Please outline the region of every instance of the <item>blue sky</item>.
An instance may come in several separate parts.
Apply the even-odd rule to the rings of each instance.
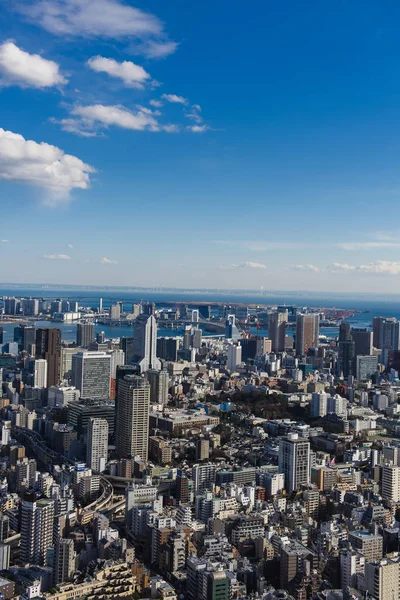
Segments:
[[[194,3],[182,0],[136,2],[101,0],[2,0],[0,15],[0,200],[1,212],[0,253],[1,281],[218,288],[400,292],[400,228],[398,224],[400,127],[400,4],[389,1],[286,2],[258,1],[247,6],[234,0]]]

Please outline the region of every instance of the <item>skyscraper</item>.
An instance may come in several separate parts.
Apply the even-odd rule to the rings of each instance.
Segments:
[[[87,348],[89,347],[91,343],[95,340],[95,327],[94,323],[78,323],[77,327],[77,331],[76,342],[78,347]]]
[[[59,538],[56,543],[55,550],[55,558],[54,581],[54,585],[69,581],[73,576],[75,569],[75,560],[74,541],[71,539],[67,539]]]
[[[355,356],[364,355],[372,355],[373,343],[373,333],[365,328],[351,328],[351,334],[352,338],[355,344]]]
[[[287,311],[269,313],[268,318],[268,337],[271,341],[272,351],[275,352],[281,352],[285,350],[286,325],[288,321],[288,311]]]
[[[44,359],[36,359],[34,362],[34,387],[42,389],[47,387],[47,361]]]
[[[179,346],[179,339],[174,337],[159,337],[157,340],[157,357],[166,360],[176,362],[178,354]]]
[[[317,347],[319,339],[319,328],[320,314],[298,314],[296,321],[296,341],[295,346],[297,355],[301,356],[307,353],[308,349]]]
[[[142,373],[150,369],[161,370],[161,364],[156,355],[157,347],[157,323],[155,317],[151,315],[141,314],[136,320],[134,326],[134,345],[133,343],[134,360],[139,366]]]
[[[49,329],[37,329],[36,334],[36,359],[45,359],[47,362],[47,387],[57,385],[60,381],[61,359],[61,330],[53,328]]]
[[[147,380],[141,377],[132,375],[128,375],[118,382],[117,420],[116,423],[116,444],[117,450],[120,455],[131,456],[140,456],[143,460],[147,460],[148,452],[149,422],[150,392],[150,386]]]
[[[297,433],[292,433],[285,438],[281,439],[279,447],[279,471],[285,474],[285,486],[288,493],[298,490],[303,485],[308,485],[310,478],[310,442],[304,439],[299,437]]]
[[[227,360],[227,369],[233,372],[242,361],[242,348],[240,342],[236,344],[232,344],[232,343],[228,345]]]
[[[167,371],[148,370],[145,376],[149,383],[150,387],[150,404],[156,404],[165,406],[168,402],[169,376]]]
[[[108,423],[106,419],[90,418],[88,426],[87,439],[87,445],[86,462],[88,467],[97,472],[101,472],[104,471],[107,461],[108,455]]]
[[[35,328],[31,326],[25,324],[21,324],[14,328],[14,342],[18,342],[18,351],[25,351],[31,354],[32,350],[35,346]]]
[[[373,339],[373,346],[376,348],[382,349],[383,345],[383,324],[385,321],[385,317],[373,317],[372,321]]]
[[[338,364],[337,372],[340,377],[342,374],[345,379],[355,374],[355,343],[352,338],[351,334],[350,325],[347,323],[341,323],[339,329],[339,341]]]
[[[4,337],[4,329],[1,325],[0,328],[0,345],[4,344],[3,343]]]
[[[54,501],[47,499],[35,500],[34,494],[27,494],[21,505],[21,547],[20,552],[22,563],[45,564],[46,552],[53,544],[54,506]]]
[[[88,351],[73,354],[72,361],[72,381],[74,386],[80,390],[81,398],[87,398],[104,400],[109,398],[110,386],[110,355],[104,352]]]

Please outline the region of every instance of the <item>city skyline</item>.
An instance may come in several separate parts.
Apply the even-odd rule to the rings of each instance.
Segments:
[[[100,12],[93,2],[31,0],[17,5],[6,0],[0,18],[3,34],[0,40],[0,193],[4,208],[18,206],[18,219],[8,219],[1,235],[0,252],[4,279],[18,283],[40,281],[50,284],[127,285],[198,288],[333,291],[400,292],[399,230],[376,214],[390,215],[397,205],[398,96],[396,23],[400,14],[400,6],[381,7],[378,2],[339,4],[329,8],[313,2],[308,11],[293,1],[283,7],[261,3],[243,19],[242,6],[236,2],[212,6],[207,2],[195,7],[139,2],[134,5],[118,0],[102,0]]]

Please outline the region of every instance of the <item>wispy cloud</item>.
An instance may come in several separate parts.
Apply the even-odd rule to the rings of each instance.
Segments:
[[[65,38],[74,37],[117,39],[134,42],[132,46],[132,52],[142,54],[150,58],[162,58],[176,51],[178,44],[168,39],[163,24],[156,16],[117,0],[25,0],[21,2],[15,2],[16,9],[35,24],[55,35],[61,36]]]
[[[51,192],[54,204],[67,198],[70,191],[76,188],[87,189],[90,185],[90,174],[94,173],[95,169],[75,156],[67,154],[57,147],[43,142],[39,143],[31,140],[26,140],[22,135],[0,129],[0,179],[28,184],[45,188]]]
[[[65,254],[46,254],[42,257],[45,259],[52,260],[71,260],[71,258],[69,255]]]
[[[3,240],[0,240],[1,243],[9,243],[9,240],[5,239],[1,239]]]
[[[341,272],[352,271],[357,270],[355,266],[344,263],[341,263],[335,262],[333,263],[327,267],[327,270],[333,272]]]
[[[155,99],[151,99],[149,102],[150,105],[157,108],[160,108],[164,106],[163,102],[160,101]]]
[[[182,104],[184,105],[188,104],[188,100],[184,97],[173,94],[164,94],[160,97],[164,100],[170,103]]]
[[[309,247],[309,244],[293,242],[285,242],[263,241],[248,241],[226,240],[213,240],[215,244],[231,247],[239,247],[247,249],[253,251],[271,251],[283,249],[296,249]]]
[[[316,266],[312,264],[299,264],[294,267],[295,270],[312,272],[318,273],[321,270]]]
[[[73,249],[73,245],[72,244],[68,244],[67,246],[69,249]]]
[[[0,72],[1,78],[0,83],[4,85],[16,85],[21,87],[46,88],[63,85],[67,83],[67,79],[61,75],[58,64],[51,60],[46,59],[37,54],[31,54],[21,49],[12,42],[7,42],[0,45]]]
[[[392,241],[367,241],[365,242],[349,242],[337,243],[336,246],[344,250],[351,251],[379,248],[396,248],[400,247],[400,242]]]
[[[104,264],[109,265],[114,264],[118,264],[116,260],[112,260],[107,258],[108,257],[102,257],[100,260],[101,263]]]
[[[221,265],[218,270],[235,271],[245,269],[266,269],[266,266],[263,264],[250,261],[246,261],[244,262],[239,264],[225,265],[227,266]]]

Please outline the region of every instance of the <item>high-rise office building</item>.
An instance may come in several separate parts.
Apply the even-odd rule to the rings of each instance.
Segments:
[[[39,300],[30,298],[31,299],[24,299],[22,302],[22,309],[25,316],[34,316],[38,315],[39,311]]]
[[[141,377],[128,375],[118,382],[117,418],[116,421],[116,444],[117,450],[120,455],[131,456],[139,456],[146,461],[148,454],[149,420],[150,394],[150,386],[147,380]]]
[[[2,345],[4,340],[4,329],[1,325],[0,327],[0,345]]]
[[[108,423],[106,419],[90,418],[88,427],[87,438],[87,444],[86,463],[88,467],[97,472],[103,472],[107,463],[108,453]]]
[[[271,341],[272,352],[281,352],[285,350],[286,327],[288,320],[288,311],[287,311],[269,313],[268,318],[268,337]]]
[[[173,337],[159,337],[157,340],[157,357],[169,361],[175,362],[177,361],[179,346],[179,338]]]
[[[352,338],[355,344],[355,356],[363,355],[364,356],[368,355],[372,355],[373,347],[373,333],[366,328],[351,328],[351,334]]]
[[[310,348],[314,348],[318,346],[319,336],[319,330],[320,314],[298,314],[296,320],[296,341],[295,346],[296,350],[296,354],[300,356],[305,355]]]
[[[21,535],[20,550],[21,560],[23,564],[30,563],[44,565],[47,551],[53,544],[53,535],[54,517],[55,509],[53,500],[47,499],[36,500],[34,494],[26,494],[21,506]]]
[[[226,322],[225,335],[226,339],[230,339],[233,341],[238,341],[241,337],[238,329],[236,325],[236,316],[232,314],[228,314]]]
[[[110,309],[110,319],[113,320],[119,320],[121,317],[121,303],[117,302],[117,303],[111,306]]]
[[[339,345],[337,371],[339,376],[342,376],[346,379],[355,374],[355,343],[352,338],[351,334],[350,325],[347,323],[341,323],[339,329]]]
[[[156,310],[156,306],[155,303],[151,302],[147,303],[142,304],[142,313],[145,315],[149,316],[154,315]]]
[[[400,502],[400,467],[392,465],[384,465],[382,469],[382,495],[383,499],[389,502],[395,503]]]
[[[150,403],[165,406],[168,404],[169,376],[167,371],[162,371],[150,370],[146,372],[145,376],[149,383],[150,387]]]
[[[61,330],[54,328],[41,329],[41,328],[36,330],[36,359],[45,359],[47,362],[47,387],[58,385],[60,380],[61,362]]]
[[[4,300],[4,310],[5,314],[10,315],[15,315],[19,313],[20,303],[20,301],[14,297],[5,297]]]
[[[32,354],[32,351],[35,347],[35,328],[31,326],[25,324],[21,324],[14,328],[14,342],[18,343],[18,349],[20,352],[25,351]]]
[[[77,327],[77,331],[76,342],[78,347],[88,348],[93,341],[94,343],[95,337],[95,327],[94,323],[78,323]]]
[[[378,356],[363,356],[361,355],[356,357],[356,377],[358,381],[365,381],[369,379],[377,372],[378,368]]]
[[[71,539],[64,539],[60,537],[57,541],[55,547],[54,582],[55,585],[69,581],[73,577],[75,570],[75,560],[74,541]]]
[[[119,366],[123,366],[125,363],[125,355],[123,350],[121,349],[116,349],[109,353],[110,357],[110,372],[111,378],[115,380],[116,376],[117,367]]]
[[[303,485],[308,485],[310,480],[310,442],[305,439],[299,437],[297,433],[292,433],[280,441],[279,450],[279,472],[283,473],[285,477],[286,492],[290,493],[299,489]]]
[[[88,351],[83,351],[72,356],[72,383],[80,392],[81,398],[89,398],[97,400],[105,400],[109,398],[110,388],[110,364],[111,360],[110,355],[104,352]]]
[[[155,317],[151,315],[141,314],[136,320],[134,326],[134,360],[139,366],[142,373],[150,369],[157,370],[161,370],[161,364],[156,355],[157,347],[157,323]]]
[[[132,362],[134,358],[134,338],[132,337],[123,337],[121,338],[120,339],[120,346],[125,356],[125,363],[128,364],[132,363]]]
[[[242,348],[240,342],[236,344],[232,344],[232,343],[228,345],[227,358],[227,367],[229,371],[234,371],[237,367],[242,361]]]
[[[47,387],[47,361],[44,359],[35,359],[34,364],[34,380],[33,387],[42,389]]]

